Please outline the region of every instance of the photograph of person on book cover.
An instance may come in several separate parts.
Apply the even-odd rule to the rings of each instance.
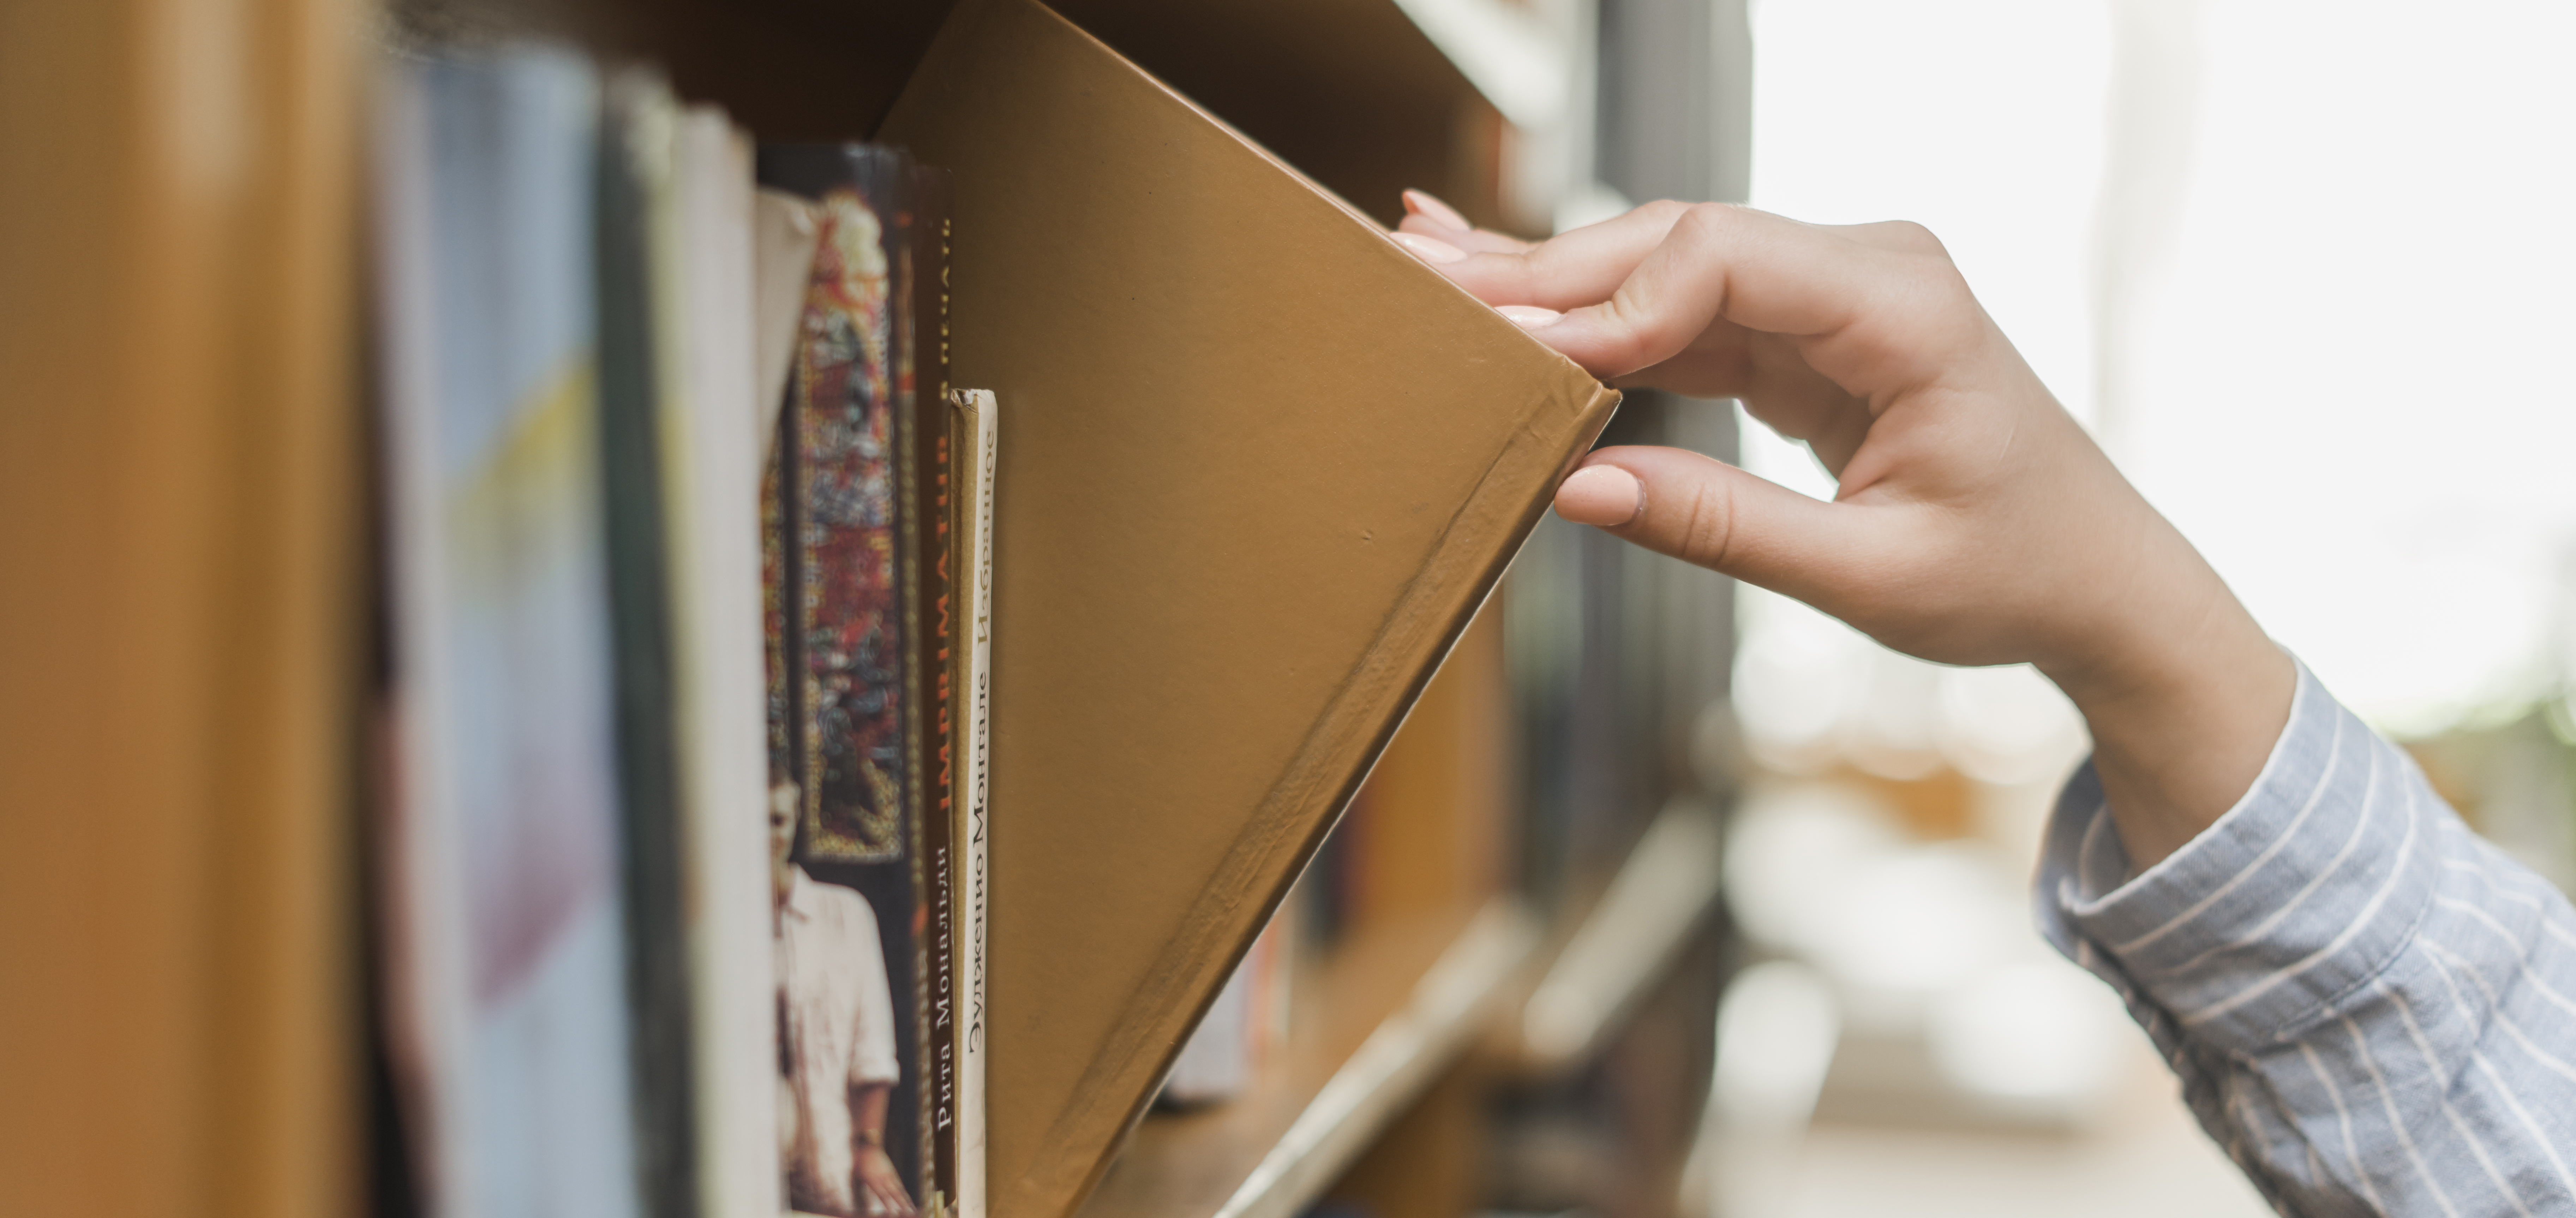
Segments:
[[[798,789],[791,781],[773,785],[769,816],[781,1079],[779,1109],[782,1161],[788,1202],[796,1212],[844,1218],[900,1218],[916,1213],[910,1191],[887,1149],[888,1125],[904,1121],[905,1109],[889,1102],[903,1077],[894,1001],[879,920],[866,897],[851,887],[818,881],[796,859]]]

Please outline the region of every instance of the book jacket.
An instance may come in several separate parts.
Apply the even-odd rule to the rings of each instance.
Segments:
[[[389,64],[380,171],[386,446],[392,550],[391,657],[399,775],[380,837],[387,849],[388,1042],[429,1214],[640,1213],[626,966],[630,930],[621,896],[620,783],[608,532],[604,514],[593,246],[599,81],[587,63],[557,51],[514,49]]]
[[[760,149],[760,182],[812,202],[818,236],[775,448],[763,493],[764,632],[767,640],[782,1176],[791,1209],[825,1215],[953,1214],[957,1201],[950,966],[944,947],[950,901],[948,790],[941,743],[950,728],[937,587],[949,568],[944,527],[924,527],[939,496],[936,437],[926,434],[915,381],[921,370],[914,169],[899,151],[869,146],[789,146]]]

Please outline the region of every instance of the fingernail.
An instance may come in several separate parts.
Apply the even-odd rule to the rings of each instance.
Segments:
[[[1407,189],[1401,194],[1408,211],[1425,217],[1435,222],[1460,231],[1472,231],[1474,226],[1452,207],[1436,197],[1416,189]]]
[[[1496,307],[1496,311],[1506,318],[1527,329],[1545,328],[1560,320],[1563,314],[1555,310],[1532,306],[1505,305]]]
[[[1467,256],[1465,251],[1444,242],[1410,233],[1395,233],[1393,239],[1426,261],[1437,264],[1452,263],[1463,259]]]
[[[1642,512],[1644,493],[1642,483],[1631,473],[1614,465],[1602,464],[1578,469],[1561,483],[1555,497],[1555,509],[1560,517],[1575,523],[1603,527],[1613,527],[1629,523]]]

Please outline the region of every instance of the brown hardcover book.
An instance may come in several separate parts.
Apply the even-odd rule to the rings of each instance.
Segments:
[[[965,0],[933,45],[879,135],[954,175],[952,362],[956,381],[994,389],[1014,441],[1001,452],[994,592],[988,1182],[996,1218],[1058,1218],[1090,1191],[1196,1021],[1540,516],[1559,476],[1599,432],[1618,396],[1420,264],[1353,211],[1096,42],[1030,0]]]

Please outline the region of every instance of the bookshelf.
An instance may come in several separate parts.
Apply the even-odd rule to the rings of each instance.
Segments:
[[[1543,1077],[1575,1068],[1593,1059],[1712,917],[1721,894],[1720,819],[1713,806],[1680,800],[1657,815],[1593,905],[1573,925],[1519,1010],[1517,1025],[1506,1030],[1518,1068]]]
[[[665,65],[682,95],[718,101],[763,136],[860,139],[873,131],[949,6],[936,0],[590,2],[409,0],[393,16],[353,0],[254,0],[220,11],[107,1],[13,7],[0,24],[0,382],[18,402],[0,412],[0,637],[8,638],[0,723],[0,950],[35,1001],[0,1009],[0,1111],[0,1210],[297,1215],[345,1212],[371,1185],[363,1129],[360,867],[353,832],[368,656],[364,625],[372,578],[359,255],[368,39],[394,21],[470,36],[530,31]],[[1372,778],[1370,914],[1300,972],[1290,1042],[1241,1099],[1196,1113],[1147,1115],[1079,1212],[1089,1218],[1284,1218],[1331,1197],[1389,1217],[1467,1212],[1490,1138],[1486,1095],[1496,1086],[1539,1088],[1590,1070],[1713,925],[1715,805],[1679,804],[1541,900],[1526,892],[1524,723],[1506,590],[1443,669]],[[1643,162],[1656,138],[1724,142],[1706,131],[1668,137],[1601,120],[1620,152],[1590,153],[1588,88],[1660,22],[1713,19],[1685,3],[1450,5],[1451,26],[1390,0],[1067,0],[1060,12],[1382,222],[1404,186],[1432,188],[1480,222],[1535,231],[1568,175],[1529,172],[1533,157]],[[1594,62],[1562,63],[1563,113],[1532,122],[1527,98],[1497,99],[1469,17],[1521,33],[1609,19],[1623,19]],[[1647,648],[1723,617],[1722,595],[1636,561],[1587,551],[1582,576],[1655,608],[1628,645]],[[1631,716],[1668,753],[1711,690],[1667,680]],[[1639,400],[1620,426],[1722,448],[1723,435],[1682,435],[1682,404]],[[1651,801],[1705,786],[1679,765],[1649,762],[1621,799]],[[1632,193],[1712,194],[1734,180],[1711,168],[1701,181],[1613,183]],[[1435,1165],[1439,1187],[1396,1181],[1395,1161]]]
[[[1325,1190],[1470,1047],[1510,997],[1513,983],[1535,947],[1535,922],[1517,903],[1496,899],[1461,924],[1454,916],[1420,916],[1373,928],[1341,946],[1301,982],[1290,1048],[1267,1065],[1245,1095],[1194,1113],[1150,1115],[1081,1213],[1086,1216],[1154,1214],[1185,1218],[1291,1218]]]

